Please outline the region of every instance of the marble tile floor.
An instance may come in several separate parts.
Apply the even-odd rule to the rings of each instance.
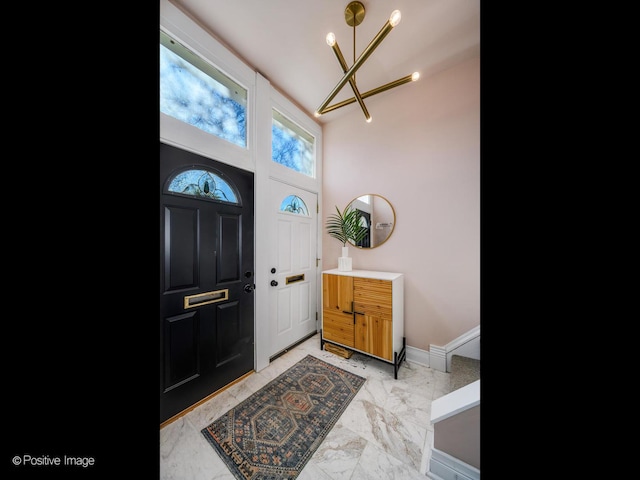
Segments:
[[[361,480],[408,479],[425,480],[433,437],[433,427],[430,423],[431,402],[450,391],[449,374],[407,360],[400,365],[397,381],[393,375],[393,365],[358,353],[347,359],[320,349],[320,335],[316,334],[276,359],[260,372],[255,372],[178,419],[162,428],[160,432],[160,479],[165,480],[235,480],[233,476],[200,431],[224,413],[309,354],[366,378],[365,383],[299,475],[297,480]]]

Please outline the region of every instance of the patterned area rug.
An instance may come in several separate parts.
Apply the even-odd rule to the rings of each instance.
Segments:
[[[311,355],[307,356],[235,407],[230,410],[201,431],[237,479],[249,479],[290,480],[295,479],[364,383],[365,379],[327,363]]]

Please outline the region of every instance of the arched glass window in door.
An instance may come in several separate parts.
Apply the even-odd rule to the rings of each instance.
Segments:
[[[171,193],[192,196],[235,204],[239,204],[238,196],[234,187],[219,175],[212,171],[201,169],[189,169],[176,174],[168,184],[167,191]]]
[[[282,201],[280,207],[280,211],[302,215],[309,216],[309,211],[304,201],[299,197],[295,195],[289,195]]]

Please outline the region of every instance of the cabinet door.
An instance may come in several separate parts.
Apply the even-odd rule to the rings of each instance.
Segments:
[[[361,350],[375,356],[391,361],[393,360],[392,332],[392,321],[378,316],[356,313],[356,320],[354,336],[354,348]]]
[[[354,278],[349,276],[327,274],[323,274],[323,310],[335,312],[343,312],[351,314],[353,311],[353,286]]]
[[[354,292],[353,290],[354,310],[358,312],[365,312],[372,315],[382,316],[391,320],[392,316],[392,282],[388,280],[384,280],[356,277],[353,284]]]
[[[354,279],[354,310],[356,314],[355,339],[355,348],[390,361],[393,359],[392,286],[391,281],[358,277]]]
[[[322,335],[324,339],[350,347],[354,347],[354,334],[355,328],[353,315],[351,315],[324,310],[323,313],[323,326]]]
[[[350,347],[354,347],[354,336],[353,295],[353,277],[339,275],[323,274],[323,318],[322,337],[327,340],[335,342]]]

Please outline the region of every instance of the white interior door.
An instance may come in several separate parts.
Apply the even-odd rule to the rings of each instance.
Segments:
[[[317,309],[317,194],[271,179],[270,184],[270,209],[272,217],[270,223],[270,281],[269,292],[270,357],[286,349],[307,336],[317,331],[316,313]]]

